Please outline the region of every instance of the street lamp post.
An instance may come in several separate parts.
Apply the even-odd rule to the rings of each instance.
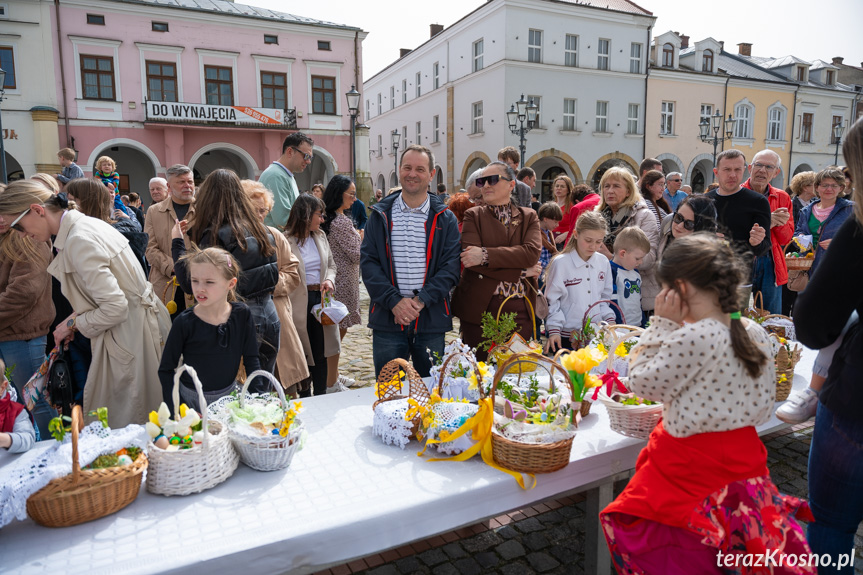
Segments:
[[[396,183],[398,186],[398,152],[401,134],[396,128],[391,134],[391,141],[392,147],[394,154],[394,171],[396,178]]]
[[[356,173],[356,120],[359,110],[359,102],[361,97],[360,93],[356,90],[355,85],[352,84],[350,91],[346,93],[346,97],[348,105],[349,113],[351,117],[351,143],[352,161],[351,165],[352,179],[355,183],[357,178]]]
[[[736,120],[730,113],[723,123],[723,116],[718,109],[716,113],[709,118],[704,118],[699,124],[701,141],[707,143],[712,143],[713,147],[713,167],[716,167],[717,148],[719,143],[732,139]],[[719,134],[724,122],[724,137],[720,137]],[[712,179],[715,183],[715,172]]]
[[[520,98],[516,103],[511,105],[510,111],[506,113],[508,126],[512,133],[519,136],[520,167],[524,167],[526,148],[526,141],[525,134],[535,127],[538,106],[534,104],[533,99],[527,101],[522,93]]]
[[[844,130],[844,126],[840,124],[833,125],[833,134],[835,146],[836,146],[834,158],[834,165],[838,165],[838,156],[841,138],[843,134]]]
[[[2,183],[7,184],[7,170],[5,154],[5,143],[3,138],[2,119],[2,111],[0,111],[0,170],[2,170]],[[6,72],[0,67],[0,103],[1,105],[5,94],[5,82]]]

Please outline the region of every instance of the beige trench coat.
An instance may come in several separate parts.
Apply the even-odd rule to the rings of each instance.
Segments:
[[[168,198],[157,204],[152,205],[146,213],[144,232],[148,233],[149,239],[145,254],[148,262],[151,266],[149,279],[158,298],[165,303],[171,300],[172,290],[168,289],[166,293],[166,287],[172,276],[174,265],[171,251],[172,233],[176,218],[176,214],[173,208],[172,200],[170,193]],[[185,294],[186,308],[191,308],[195,301],[190,294]],[[185,233],[184,238],[187,253],[190,249],[190,240]],[[191,204],[187,217],[194,212],[194,204]]]
[[[108,224],[75,211],[67,211],[64,216],[54,244],[58,254],[48,267],[48,272],[60,282],[63,295],[67,298],[77,315],[76,327],[91,343],[92,359],[84,391],[83,406],[85,413],[100,407],[108,407],[109,424],[116,429],[132,423],[146,423],[149,411],[157,409],[162,399],[158,370],[164,343],[170,328],[169,314],[144,276],[143,272],[126,239]]]
[[[300,278],[299,287],[290,294],[294,324],[302,344],[308,366],[314,365],[307,329],[308,305],[308,293],[305,288],[306,282],[305,265],[298,247],[296,237],[288,236],[288,240],[292,251],[299,261],[299,270]],[[321,281],[330,280],[335,286],[336,268],[326,235],[321,230],[312,234],[321,258]],[[340,338],[338,325],[323,326],[325,343],[324,356],[329,357],[340,353]]]
[[[278,376],[284,388],[288,390],[296,384],[309,376],[308,366],[305,361],[302,344],[292,317],[292,306],[289,295],[296,290],[300,283],[299,264],[298,258],[293,255],[289,242],[283,233],[274,227],[269,227],[275,241],[279,273],[279,278],[273,294],[273,300],[280,322],[280,345],[276,360]]]

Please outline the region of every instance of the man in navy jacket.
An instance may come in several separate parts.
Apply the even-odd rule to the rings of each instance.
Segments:
[[[363,280],[371,299],[368,325],[373,331],[373,358],[376,376],[387,362],[397,357],[411,360],[421,376],[428,377],[431,364],[429,352],[443,353],[445,333],[453,328],[449,294],[458,281],[460,272],[460,237],[456,218],[436,194],[429,194],[428,190],[435,173],[433,153],[427,148],[414,144],[403,151],[399,169],[401,192],[391,194],[372,206],[361,250],[361,268]]]

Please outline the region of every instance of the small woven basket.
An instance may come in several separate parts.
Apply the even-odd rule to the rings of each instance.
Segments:
[[[496,463],[509,470],[531,473],[550,473],[563,468],[569,463],[571,450],[574,437],[548,444],[534,444],[517,442],[502,436],[493,429],[491,435],[493,459]],[[518,367],[518,362],[531,362],[531,354],[522,354],[514,355],[496,371],[490,396],[495,399],[498,382],[511,368]],[[570,398],[574,397],[574,392],[568,374],[559,363],[549,361],[540,363],[549,373],[550,378],[553,379],[555,370],[559,371],[570,388]]]
[[[529,348],[532,344],[527,341],[516,332],[510,338],[507,342],[499,346],[495,346],[490,352],[495,359],[498,366],[502,366],[515,352],[511,351],[511,346],[518,341]],[[537,342],[536,323],[536,314],[533,306],[528,298],[524,297],[523,299],[529,312],[531,320],[532,332],[533,336],[531,342]],[[527,361],[519,366],[520,373],[533,373],[537,368],[537,363]],[[514,297],[514,295],[510,295],[502,301],[497,314],[496,320],[499,321],[503,308],[507,301]],[[540,346],[534,355],[542,356],[542,347]]]
[[[607,408],[611,429],[625,436],[646,440],[662,416],[662,403],[651,405],[627,405],[619,403],[610,397],[604,389],[600,389],[598,396],[599,401]],[[617,347],[626,340],[632,337],[632,333],[627,333],[619,339],[615,340],[608,352],[607,365],[613,366]]]
[[[803,257],[799,258],[790,255],[786,255],[785,259],[787,268],[790,271],[805,271],[810,270],[814,262],[814,258],[807,258]]]
[[[778,341],[780,336],[774,333],[770,333],[771,337],[777,340],[779,347],[778,351],[775,358],[776,374],[776,401],[785,401],[790,394],[793,383],[794,375],[794,370],[801,357],[801,348],[797,346],[789,353],[786,347],[780,343]]]
[[[147,458],[143,450],[132,464],[102,469],[81,470],[78,458],[78,434],[83,422],[80,406],[74,405],[72,413],[72,474],[54,480],[28,498],[26,507],[28,514],[37,524],[48,527],[66,527],[94,520],[114,513],[132,503],[138,495],[143,475],[148,466]]]
[[[787,332],[785,327],[778,325],[772,325],[766,321],[773,319],[783,320],[787,320],[793,324],[793,320],[788,316],[780,314],[769,314],[764,316],[762,320],[763,321],[762,326],[770,333],[786,339],[793,339]]]
[[[379,404],[388,401],[411,398],[417,401],[419,405],[423,406],[427,405],[430,399],[428,388],[412,365],[404,359],[396,358],[387,363],[381,370],[377,378],[376,393],[377,398],[372,407],[373,411]],[[408,381],[409,395],[402,395],[403,385],[400,380],[398,387],[391,383],[400,370],[404,370]],[[412,435],[417,435],[422,419],[421,415],[417,415],[412,420]]]
[[[202,413],[203,440],[201,445],[195,445],[189,449],[174,451],[167,451],[156,446],[152,442],[148,444],[148,453],[150,464],[147,480],[147,488],[149,492],[162,495],[187,495],[200,492],[213,487],[227,480],[234,472],[239,462],[239,458],[222,423],[208,419],[207,405],[200,381],[193,367],[184,364],[176,369],[172,394],[175,411],[175,418],[179,421],[179,395],[180,377],[183,371],[188,371],[194,383]]]
[[[230,421],[227,424],[229,436],[243,463],[252,468],[261,471],[273,471],[289,467],[294,456],[299,447],[301,435],[304,429],[304,423],[298,417],[292,425],[288,435],[284,437],[279,434],[273,434],[256,437],[238,432]],[[255,377],[262,376],[268,379],[276,390],[283,412],[288,410],[289,406],[282,389],[281,383],[270,373],[264,370],[257,370],[248,376],[238,397],[239,405],[243,408],[247,401],[264,403],[269,400],[265,398],[247,396],[248,385]]]
[[[590,313],[593,308],[603,303],[605,303],[617,309],[620,314],[623,323],[625,324],[626,320],[623,312],[619,305],[614,300],[598,300],[589,306],[585,311],[582,321],[582,330],[573,331],[570,336],[570,343],[573,350],[577,350],[587,346],[590,342],[592,338],[590,333],[584,333]]]
[[[471,355],[461,352],[456,352],[447,357],[443,363],[440,370],[437,383],[436,390],[439,396],[443,398],[443,388],[447,375],[447,368],[450,362],[455,358],[464,358],[469,367],[473,372],[477,380],[477,385],[480,399],[484,398],[485,394],[482,383],[482,376],[475,360]]]

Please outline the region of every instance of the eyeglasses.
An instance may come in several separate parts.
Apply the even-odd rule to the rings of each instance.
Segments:
[[[357,197],[357,193],[355,192],[344,192],[348,195],[355,198]]]
[[[17,231],[23,232],[25,231],[19,223],[22,219],[31,210],[28,208],[15,219],[10,226],[10,228]]]
[[[844,188],[844,186],[843,185],[835,184],[823,184],[823,183],[818,186],[819,189],[831,190],[839,190]]]
[[[667,181],[672,182],[680,182],[683,180],[681,179],[670,179]]]
[[[484,187],[487,182],[491,186],[497,185],[501,179],[508,181],[512,181],[512,179],[496,174],[480,177],[475,180],[476,186],[480,188]]]
[[[476,197],[472,197],[468,198],[471,203],[474,204],[480,204],[484,203],[484,201],[481,195],[480,195]]]
[[[679,213],[675,213],[673,216],[673,222],[677,224],[683,224],[685,230],[690,231],[694,231],[696,225],[694,220],[689,220]]]
[[[289,146],[293,149],[299,153],[303,155],[303,157],[306,161],[311,162],[313,158],[313,154],[311,153],[306,153],[299,149],[298,147],[294,146]]]
[[[763,164],[759,162],[755,162],[753,165],[754,170],[755,169],[762,169],[770,171],[774,170],[776,166],[767,164]]]

